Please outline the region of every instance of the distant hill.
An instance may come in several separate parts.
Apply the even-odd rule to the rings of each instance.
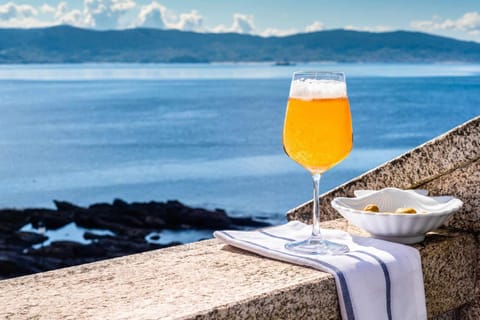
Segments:
[[[176,30],[134,29],[107,31],[99,31],[75,28],[70,26],[58,26],[49,28],[27,29],[0,29],[0,63],[52,63],[75,62],[209,62],[232,61],[242,62],[249,61],[323,61],[358,62],[480,62],[480,43],[463,41],[416,32],[397,31],[393,32],[375,33],[341,30],[332,30],[281,37],[263,37],[230,33],[222,34],[186,32]]]

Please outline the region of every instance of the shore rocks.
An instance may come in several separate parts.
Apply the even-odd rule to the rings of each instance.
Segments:
[[[112,204],[106,203],[93,204],[88,207],[83,207],[64,201],[54,201],[56,210],[39,208],[22,210],[10,209],[0,209],[0,279],[23,275],[110,258],[181,244],[177,241],[164,244],[146,242],[146,236],[153,232],[160,232],[165,229],[174,230],[191,230],[240,229],[265,226],[269,224],[246,217],[239,218],[229,217],[223,209],[210,210],[188,207],[177,201],[139,203],[139,202],[128,203],[120,199],[115,199]],[[42,230],[56,230],[72,223],[81,228],[110,230],[111,234],[101,235],[94,232],[86,231],[83,236],[87,244],[71,241],[53,241],[46,243],[48,237],[42,234]],[[38,232],[21,231],[22,227],[30,223]],[[151,240],[158,240],[159,236],[151,236]]]

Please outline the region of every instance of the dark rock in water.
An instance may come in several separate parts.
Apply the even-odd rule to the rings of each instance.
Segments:
[[[26,246],[41,243],[48,239],[49,238],[45,236],[34,232],[16,231],[13,234],[13,238],[14,238]]]
[[[0,210],[0,279],[22,275],[111,258],[180,244],[180,242],[174,242],[167,244],[158,244],[150,243],[145,240],[147,235],[153,232],[157,233],[167,229],[175,230],[196,229],[212,230],[217,229],[240,229],[265,226],[269,224],[246,217],[229,217],[223,209],[217,209],[213,211],[200,208],[191,208],[177,201],[138,203],[140,202],[128,203],[120,199],[116,199],[111,203],[101,203],[93,204],[88,207],[81,207],[65,201],[53,201],[57,210],[47,209],[30,209],[20,210],[8,209]],[[84,232],[84,239],[89,240],[90,244],[83,244],[71,241],[54,241],[47,245],[37,247],[48,238],[40,233],[19,231],[22,227],[30,222],[34,228],[44,228],[48,230],[54,230],[62,227],[70,223],[74,223],[79,227],[109,230],[114,234],[104,235],[99,235],[92,232]],[[149,238],[154,241],[159,240],[159,236],[154,235]],[[31,247],[36,244],[35,249]]]
[[[225,212],[217,211],[208,211],[204,209],[190,209],[178,201],[168,201],[166,204],[166,223],[171,226],[186,225],[199,228],[212,229],[223,228],[227,228],[232,225],[230,219]]]
[[[57,208],[57,211],[62,211],[73,212],[82,208],[71,203],[66,201],[63,201],[53,200],[54,203],[56,208]]]
[[[38,263],[36,258],[29,256],[21,254],[8,252],[0,255],[0,279],[2,279],[24,275],[29,274],[40,272],[47,270],[42,265]]]
[[[84,232],[83,238],[87,240],[92,240],[106,238],[113,238],[116,236],[108,235],[100,235],[95,233],[89,232]]]
[[[89,210],[103,211],[107,211],[110,210],[111,206],[110,204],[106,203],[95,203],[97,204],[93,204],[88,207]]]
[[[72,213],[67,211],[61,211],[46,209],[25,209],[24,212],[30,215],[30,222],[34,228],[44,227],[48,229],[55,230],[60,228],[72,222]]]
[[[48,246],[43,247],[36,249],[29,250],[29,255],[40,256],[53,256],[60,259],[65,260],[71,258],[75,258],[77,253],[76,252],[77,248],[84,246],[80,243],[69,241],[54,241]]]
[[[7,209],[3,209],[5,210],[0,210],[0,232],[8,232],[13,230],[17,230],[27,224],[30,220],[30,216],[28,213],[21,210]]]
[[[128,203],[121,199],[115,198],[112,204],[113,207],[118,208],[124,208],[128,209],[130,207]]]

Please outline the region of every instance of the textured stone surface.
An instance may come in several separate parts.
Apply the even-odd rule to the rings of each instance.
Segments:
[[[475,232],[480,232],[480,159],[457,169],[447,174],[418,187],[429,190],[430,194],[446,195],[444,194],[454,195],[464,202],[464,206],[445,223],[448,227]]]
[[[460,315],[458,319],[471,320],[476,320],[480,319],[480,260],[480,255],[479,257],[480,251],[480,247],[477,245],[477,273],[476,286],[475,290],[474,299],[472,303],[468,304],[459,310]],[[480,235],[477,235],[477,244],[480,243]]]
[[[77,319],[86,318],[109,319],[169,319],[203,317],[234,319],[241,319],[254,314],[260,319],[266,319],[280,312],[302,308],[306,318],[321,308],[325,310],[326,319],[335,319],[338,307],[334,281],[332,276],[315,270],[261,258],[222,244],[215,239],[202,242],[113,259],[39,274],[0,281],[0,318],[25,319],[30,317],[44,319]]]
[[[0,319],[82,319],[86,318],[107,319],[310,319],[340,319],[334,279],[331,275],[315,270],[267,259],[222,244],[215,239],[196,243],[160,250],[22,277],[0,281]],[[433,317],[471,301],[473,291],[475,255],[474,239],[471,235],[442,231],[428,235],[424,243],[417,246],[421,252],[426,286],[427,306],[429,315]],[[359,230],[342,219],[337,221],[328,221],[323,226],[346,229],[353,233]]]
[[[473,302],[474,298],[477,260],[476,257],[476,240],[472,235],[448,233],[446,230],[438,230],[429,234],[424,242],[414,246],[420,250],[422,258],[422,267],[424,275],[424,280],[427,308],[429,316],[439,315],[457,308],[467,302]],[[451,237],[456,237],[456,242],[445,241]]]
[[[461,319],[459,315],[459,310],[456,309],[435,317],[434,320],[459,320]]]
[[[330,203],[333,198],[340,196],[353,196],[353,191],[359,189],[380,189],[386,187],[396,187],[404,189],[418,188],[446,175],[450,176],[451,172],[468,165],[480,159],[480,116],[390,161],[322,195],[322,220],[336,219],[340,215],[331,207]],[[311,201],[291,210],[286,214],[289,220],[311,221],[311,213],[312,203]],[[463,185],[465,176],[460,175],[455,177],[462,180],[453,182],[449,181],[451,185],[455,184],[462,195],[469,194],[474,195],[479,193],[480,184],[477,179],[470,185]],[[470,199],[478,201],[478,197],[472,197]],[[475,224],[480,225],[478,217]],[[449,180],[446,176],[443,181]],[[458,218],[463,219],[460,213]]]

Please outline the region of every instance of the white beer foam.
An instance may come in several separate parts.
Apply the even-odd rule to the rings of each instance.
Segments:
[[[298,79],[291,82],[289,97],[304,100],[323,99],[327,99],[347,97],[346,83],[341,81],[331,80],[303,79]]]

